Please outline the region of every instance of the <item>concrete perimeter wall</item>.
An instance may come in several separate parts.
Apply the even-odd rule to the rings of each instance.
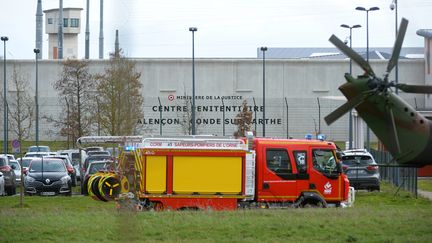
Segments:
[[[348,137],[348,116],[346,115],[330,126],[326,125],[323,118],[345,101],[336,98],[341,96],[338,87],[345,82],[343,75],[349,71],[349,60],[308,60],[266,59],[266,92],[266,136],[277,137],[292,137],[299,138],[308,133],[314,134],[319,131],[327,136],[329,140],[346,141]],[[259,59],[195,59],[195,86],[197,113],[197,130],[199,134],[232,135],[236,128],[232,121],[238,113],[243,100],[247,100],[256,118],[256,128],[258,137],[262,135],[263,98],[263,61]],[[142,124],[142,128],[138,133],[144,135],[159,135],[162,131],[162,135],[179,135],[184,134],[181,118],[190,107],[187,99],[191,99],[192,89],[192,66],[191,59],[135,59],[137,72],[141,72],[142,92],[144,99],[144,117],[136,122]],[[65,111],[59,105],[57,92],[53,88],[53,83],[61,77],[62,65],[58,60],[40,60],[39,65],[39,89],[40,117],[53,116]],[[399,60],[399,83],[425,84],[425,64],[423,59],[404,60]],[[8,97],[14,94],[11,78],[14,66],[30,84],[30,93],[34,95],[35,79],[35,60],[7,60]],[[40,140],[65,140],[52,125],[42,119],[40,123]],[[419,108],[425,108],[426,95],[400,94],[408,103]],[[108,64],[108,60],[90,60],[90,73],[103,73]],[[388,61],[372,60],[371,65],[378,75],[383,75]],[[363,73],[358,66],[353,63],[353,74],[357,75]],[[1,112],[1,132],[3,135],[3,112]],[[3,80],[3,68],[0,68],[0,78]],[[159,109],[158,97],[162,105],[162,113]],[[389,78],[394,81],[394,72]],[[9,138],[14,139],[11,132]],[[3,91],[3,81],[1,85]]]

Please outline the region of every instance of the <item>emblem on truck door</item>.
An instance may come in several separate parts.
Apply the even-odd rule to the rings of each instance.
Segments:
[[[331,194],[332,190],[332,184],[331,186],[330,182],[327,182],[324,186],[324,194]]]

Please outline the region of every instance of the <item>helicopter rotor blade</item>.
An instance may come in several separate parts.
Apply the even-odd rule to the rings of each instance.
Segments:
[[[332,35],[329,40],[332,44],[333,44],[341,51],[346,55],[356,62],[367,74],[373,77],[375,77],[375,75],[371,67],[367,61],[352,49],[344,43],[337,37],[334,35]]]
[[[432,94],[432,86],[428,85],[411,85],[400,83],[398,84],[396,84],[395,87],[407,93],[415,93],[428,94]]]
[[[370,91],[366,91],[358,95],[352,99],[348,101],[339,107],[324,118],[325,122],[326,120],[327,125],[330,125],[335,121],[341,117],[350,110],[356,107],[367,99],[374,92]]]
[[[399,154],[401,152],[400,147],[399,139],[398,136],[395,121],[393,111],[391,107],[387,106],[387,110],[386,108],[387,115],[386,115],[388,122],[391,125],[389,126],[388,127],[388,133],[390,137],[390,142],[391,146],[388,149],[393,153]]]
[[[407,28],[408,22],[408,20],[404,18],[403,17],[398,31],[398,32],[396,40],[394,46],[393,50],[392,55],[388,63],[387,69],[387,73],[390,73],[391,71],[397,63],[397,62],[399,58],[402,45]]]

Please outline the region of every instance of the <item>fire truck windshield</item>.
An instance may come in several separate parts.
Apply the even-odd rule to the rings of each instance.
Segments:
[[[329,177],[337,175],[340,172],[339,167],[337,164],[333,150],[329,149],[314,149],[313,152],[313,165],[314,169],[320,172]]]

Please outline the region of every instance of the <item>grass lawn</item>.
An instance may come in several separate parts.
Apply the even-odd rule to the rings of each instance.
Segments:
[[[417,199],[402,191],[395,197],[396,188],[384,183],[381,192],[357,192],[355,207],[350,208],[304,209],[262,209],[227,211],[175,211],[153,212],[118,212],[112,203],[97,202],[88,197],[79,196],[65,197],[24,197],[24,208],[18,207],[20,197],[0,197],[0,225],[1,231],[0,242],[77,242],[153,242],[157,241],[182,242],[331,242],[430,242],[432,238],[432,202],[422,198]]]

